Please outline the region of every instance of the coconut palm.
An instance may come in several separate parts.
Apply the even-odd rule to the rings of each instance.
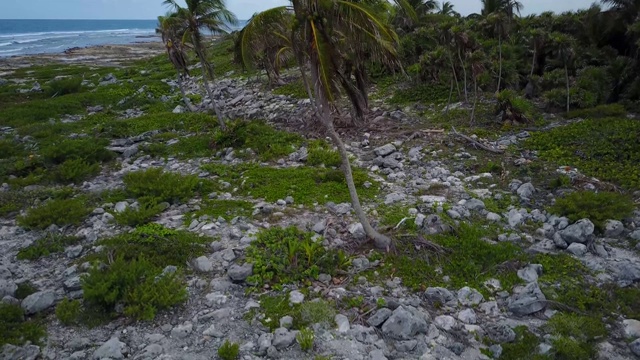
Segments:
[[[156,31],[157,34],[161,35],[162,40],[165,45],[170,62],[172,63],[178,74],[178,84],[183,100],[189,111],[193,112],[196,110],[186,95],[183,79],[183,77],[189,77],[188,63],[185,48],[181,41],[181,37],[176,28],[172,26],[172,22],[168,19],[171,15],[166,16],[159,16]]]
[[[566,108],[567,114],[570,110],[570,85],[569,70],[568,70],[570,62],[572,61],[575,54],[573,49],[575,40],[569,35],[562,33],[557,32],[550,34],[550,40],[553,46],[558,58],[563,65],[565,71],[566,91]]]
[[[449,1],[444,1],[440,7],[440,9],[438,12],[439,14],[447,16],[459,16],[459,12],[458,14],[454,9],[454,4],[453,4]]]
[[[315,117],[323,126],[337,148],[342,160],[342,167],[354,210],[368,237],[380,248],[387,248],[391,245],[389,238],[373,229],[361,205],[355,185],[347,151],[334,126],[334,114],[336,99],[342,94],[346,94],[353,108],[357,112],[365,95],[357,81],[352,80],[353,71],[363,71],[365,61],[391,64],[396,62],[397,36],[377,14],[377,10],[361,1],[347,0],[291,0],[291,10],[295,17],[289,36],[291,46],[282,51],[291,51],[301,69],[309,69],[310,81],[306,81],[315,112]],[[258,14],[254,18],[268,17]],[[258,26],[249,30],[258,31]],[[249,32],[245,37],[252,38]],[[407,8],[410,14],[412,8]],[[266,12],[278,11],[274,9]]]
[[[228,32],[228,25],[237,23],[237,19],[226,7],[224,0],[186,0],[186,7],[180,6],[176,0],[164,0],[162,3],[174,9],[175,15],[168,18],[173,26],[175,26],[183,35],[182,39],[184,43],[189,42],[193,47],[195,52],[199,59],[203,74],[203,82],[208,95],[219,122],[222,129],[226,129],[226,127],[223,114],[216,102],[210,85],[208,80],[213,80],[213,67],[208,61],[206,48],[204,42],[205,40],[202,31],[206,29],[213,34],[224,34]]]

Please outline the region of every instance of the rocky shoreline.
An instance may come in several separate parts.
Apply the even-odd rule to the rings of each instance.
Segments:
[[[456,275],[433,269],[442,279],[437,286],[425,282],[417,291],[398,269],[385,267],[392,261],[365,247],[354,251],[346,274],[333,277],[323,272],[306,285],[283,284],[281,292],[265,288],[250,293],[247,280],[255,271],[246,261],[246,251],[265,228],[295,226],[313,232],[326,249],[347,249],[365,236],[348,203],[317,202],[305,206],[294,196],[270,201],[245,195],[239,190],[248,179],[228,177],[207,170],[209,166],[262,166],[277,169],[297,169],[307,164],[310,148],[302,145],[271,162],[261,161],[243,146],[218,149],[209,157],[154,156],[148,153],[152,143],[170,147],[199,135],[200,129],[178,130],[178,136],[166,141],[157,138],[164,131],[154,130],[112,139],[106,148],[119,154],[115,166],[104,166],[100,174],[73,187],[79,194],[94,194],[126,188],[123,179],[128,174],[155,168],[220,184],[222,190],[167,206],[152,222],[174,230],[183,230],[212,239],[205,254],[189,261],[186,274],[187,302],[158,314],[153,321],[132,321],[124,316],[94,328],[62,325],[52,310],[63,299],[82,299],[82,279],[92,266],[82,259],[103,250],[95,242],[133,230],[114,222],[114,216],[141,205],[136,198],[95,205],[79,225],[49,227],[45,230],[26,230],[14,216],[0,217],[0,297],[5,304],[19,304],[28,315],[39,314],[47,328],[47,341],[40,345],[3,346],[0,359],[211,359],[226,340],[239,344],[241,359],[339,359],[362,360],[407,359],[499,359],[504,349],[528,336],[540,336],[540,341],[526,349],[546,357],[557,346],[547,324],[562,313],[582,313],[578,304],[558,304],[546,297],[550,288],[565,286],[575,268],[552,274],[563,267],[519,260],[499,263],[515,275],[516,285],[510,288],[494,277],[486,280],[481,287],[446,285]],[[472,170],[470,164],[488,164],[488,153],[472,149],[452,133],[438,132],[416,137],[373,131],[348,137],[348,150],[355,164],[381,192],[364,204],[369,215],[382,218],[384,205],[402,213],[395,230],[409,224],[422,238],[458,232],[466,223],[496,229],[495,237],[482,237],[481,242],[492,246],[515,245],[522,247],[524,254],[562,254],[589,270],[587,285],[633,287],[640,281],[640,246],[628,247],[626,240],[640,241],[640,211],[620,221],[610,219],[600,232],[589,218],[575,221],[549,212],[546,204],[557,195],[528,176]],[[260,82],[229,76],[216,82],[214,94],[230,118],[264,120],[276,127],[291,128],[309,118],[309,101],[267,91]],[[117,66],[131,60],[156,55],[162,50],[156,43],[132,46],[79,49],[70,54],[0,60],[0,70],[59,61],[96,66]],[[313,356],[301,349],[293,312],[271,320],[274,330],[264,324],[269,311],[259,296],[271,293],[282,297],[293,308],[314,302],[341,304],[349,298],[350,306],[339,306],[327,313],[331,316],[309,325],[314,334]],[[607,336],[598,337],[594,345],[598,359],[628,359],[640,355],[640,320],[617,315],[606,324]],[[16,254],[51,233],[72,234],[83,240],[59,253],[33,260],[18,260]],[[117,111],[117,121],[135,122],[146,113],[141,107],[116,110],[116,104],[102,104],[76,117],[54,114],[51,124],[84,124],[104,112]],[[208,199],[249,201],[252,215],[228,218],[203,215],[187,222],[188,215],[201,210]],[[382,123],[390,119],[407,129],[424,131],[412,109],[399,109],[380,100],[373,114]],[[169,77],[162,80],[171,90],[160,95],[144,85],[120,103],[147,96],[171,105],[173,115],[185,113],[183,105],[173,106],[178,93],[176,81]],[[489,140],[472,139],[502,151],[521,144],[531,135],[524,130]],[[127,81],[113,75],[88,78],[90,86],[119,86]],[[504,160],[522,164],[538,161],[535,152],[517,151]],[[2,124],[1,137],[27,143],[16,128]],[[19,301],[16,296],[19,284],[33,284],[38,290]],[[3,183],[2,192],[43,190],[38,184],[21,189]],[[196,77],[186,85],[188,96],[202,93]],[[552,173],[583,179],[579,172],[562,167]],[[90,138],[91,126],[68,136],[73,139]],[[416,253],[432,245],[427,242],[411,244]],[[596,186],[589,182],[575,185],[587,189]],[[206,99],[198,108],[209,108]],[[546,284],[551,274],[556,283]],[[389,225],[378,219],[377,226]]]

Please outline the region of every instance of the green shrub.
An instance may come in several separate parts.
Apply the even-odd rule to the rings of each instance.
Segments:
[[[498,107],[498,112],[502,114],[502,120],[505,121],[520,123],[520,124],[534,121],[535,106],[530,101],[518,95],[512,90],[503,90],[497,95]]]
[[[164,202],[174,203],[181,202],[185,202],[195,196],[195,193],[200,187],[201,180],[195,175],[186,176],[176,173],[165,172],[159,168],[152,168],[144,171],[132,172],[125,175],[123,179],[126,187],[126,191],[132,196],[139,198],[149,198],[154,200],[159,203]]]
[[[222,149],[230,147],[237,149],[242,149],[251,148],[258,156],[260,160],[265,161],[273,160],[288,155],[294,151],[294,149],[302,143],[302,139],[299,135],[277,130],[265,123],[260,121],[236,121],[228,124],[229,128],[225,131],[217,130],[214,135],[214,144],[217,149]]]
[[[183,266],[190,260],[204,254],[207,244],[212,242],[212,238],[202,237],[192,232],[168,229],[159,224],[151,223],[137,228],[132,232],[121,234],[109,239],[100,240],[98,244],[105,246],[105,254],[112,256],[122,257],[125,261],[130,261],[142,256],[155,266],[163,268],[169,265],[179,266]]]
[[[431,103],[443,103],[449,100],[450,87],[448,85],[428,84],[423,84],[419,85],[415,85],[406,89],[397,90],[389,100],[391,104],[405,104],[414,102]]]
[[[555,314],[549,321],[546,326],[552,334],[556,336],[552,343],[553,346],[552,350],[554,359],[578,360],[594,358],[597,353],[596,345],[601,337],[607,336],[607,331],[601,319],[588,317],[574,314]]]
[[[41,151],[42,157],[48,162],[54,164],[63,164],[66,160],[81,159],[90,164],[107,162],[114,159],[117,154],[104,148],[109,144],[106,140],[98,139],[65,139],[60,142],[51,144],[45,147]]]
[[[179,275],[175,273],[162,273],[162,268],[157,267],[148,260],[143,257],[129,261],[125,260],[123,256],[119,256],[105,269],[95,266],[89,270],[88,274],[82,278],[83,295],[86,302],[99,307],[108,312],[114,312],[117,304],[123,304],[125,315],[140,319],[153,320],[158,310],[163,310],[186,300],[187,294],[186,290]]]
[[[202,201],[204,202],[200,205],[201,209],[194,212],[185,218],[186,221],[190,221],[194,218],[198,218],[201,216],[210,216],[213,220],[221,217],[227,220],[240,216],[249,216],[253,213],[254,204],[248,201],[236,200],[229,200],[210,199]]]
[[[303,81],[300,79],[278,87],[272,91],[274,94],[291,96],[291,97],[299,99],[307,99],[309,96],[304,85]]]
[[[580,191],[571,193],[562,198],[558,198],[555,203],[549,210],[551,213],[565,216],[572,221],[575,221],[586,218],[590,219],[599,230],[603,230],[607,220],[611,219],[616,220],[621,220],[632,214],[635,207],[633,201],[628,197],[619,193],[601,192],[597,193],[589,191]]]
[[[261,323],[272,331],[279,327],[279,319],[285,316],[291,316],[293,319],[292,329],[300,329],[313,324],[321,324],[327,327],[333,326],[333,320],[336,314],[336,310],[332,304],[322,299],[315,299],[312,301],[306,301],[300,304],[290,304],[288,294],[281,295],[263,295],[258,299],[265,316],[261,318]],[[256,314],[249,313],[252,316]]]
[[[565,116],[570,119],[576,118],[595,119],[605,118],[612,117],[622,117],[626,116],[627,112],[624,106],[618,103],[614,104],[599,105],[593,108],[586,109],[574,110],[569,113]]]
[[[27,281],[22,283],[18,284],[15,294],[15,298],[22,300],[29,296],[30,295],[38,291],[37,287],[34,286],[31,282]]]
[[[68,199],[53,199],[46,202],[42,205],[35,208],[31,208],[27,211],[26,215],[18,217],[18,224],[26,228],[45,229],[54,223],[59,226],[76,225],[80,224],[83,220],[91,211],[85,204],[87,199],[83,197]]]
[[[100,172],[100,165],[97,163],[89,163],[83,159],[69,159],[58,166],[55,171],[55,177],[58,182],[69,182],[78,183]]]
[[[526,326],[519,326],[514,329],[516,336],[515,342],[501,344],[503,352],[499,358],[503,360],[544,360],[548,357],[537,354],[537,349],[540,342],[537,336],[531,333]]]
[[[46,332],[43,326],[34,320],[26,320],[23,310],[20,306],[0,303],[0,347],[6,344],[21,345],[28,342],[39,344],[42,337],[46,336]]]
[[[342,162],[340,155],[337,151],[332,149],[323,143],[317,144],[317,143],[311,145],[308,151],[307,164],[311,166],[323,165],[330,167],[337,167],[341,166]]]
[[[79,323],[82,311],[82,307],[79,300],[72,300],[65,298],[57,305],[55,310],[56,316],[61,323],[67,326],[75,325]]]
[[[576,108],[581,109],[590,108],[598,105],[597,100],[597,95],[593,93],[577,87],[571,87],[569,91],[570,95],[570,108]],[[556,89],[550,90],[543,93],[543,98],[546,100],[547,106],[556,109],[566,109],[566,88],[558,88]]]
[[[601,180],[613,182],[627,189],[640,189],[640,168],[636,165],[640,163],[640,144],[637,140],[640,135],[640,122],[636,120],[607,118],[609,119],[587,120],[542,132],[535,132],[524,144],[528,149],[538,150],[541,158],[555,163],[560,166],[570,165],[576,167],[585,175],[597,177]]]
[[[136,226],[145,224],[151,221],[156,216],[164,210],[165,206],[157,203],[154,199],[139,199],[139,208],[127,207],[123,212],[114,212],[114,218],[117,224],[135,227]]]
[[[239,344],[229,342],[229,340],[226,340],[223,345],[221,345],[218,349],[218,357],[223,360],[236,360],[239,356]]]
[[[301,348],[302,351],[307,352],[313,349],[315,337],[313,330],[308,328],[305,328],[300,330],[298,334],[296,335],[296,339]]]
[[[258,233],[256,239],[247,249],[247,261],[253,264],[253,275],[246,281],[257,285],[272,284],[276,286],[315,278],[321,273],[335,274],[348,260],[344,254],[338,252],[325,250],[320,241],[311,240],[313,234],[303,232],[294,227],[284,228],[274,227]]]
[[[82,89],[82,78],[71,77],[69,78],[63,78],[58,80],[54,80],[49,83],[49,88],[47,92],[48,96],[61,96],[80,92]]]

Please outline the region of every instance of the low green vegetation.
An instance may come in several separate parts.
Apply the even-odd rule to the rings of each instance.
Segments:
[[[52,80],[48,85],[47,94],[52,97],[60,96],[77,93],[81,91],[82,87],[82,79],[78,77],[69,77],[67,78],[63,78],[56,80]]]
[[[242,216],[247,217],[251,215],[253,210],[254,205],[250,202],[241,200],[232,200],[211,199],[205,200],[200,205],[200,209],[190,214],[186,217],[186,221],[190,221],[194,218],[199,218],[202,216],[208,216],[212,219],[218,219],[220,216],[226,220],[229,220],[235,217],[240,217]]]
[[[315,335],[312,329],[306,328],[302,328],[296,336],[296,339],[302,351],[307,352],[311,351],[314,345]]]
[[[560,166],[571,166],[577,168],[586,175],[596,177],[601,180],[612,182],[628,189],[640,189],[640,169],[637,165],[640,161],[640,144],[637,140],[640,135],[640,124],[637,120],[620,118],[605,118],[603,119],[590,119],[547,131],[533,133],[531,138],[526,142],[525,146],[539,151],[541,158],[553,162]]]
[[[554,359],[569,360],[578,360],[595,358],[598,352],[596,346],[600,339],[607,335],[607,331],[601,320],[602,319],[567,313],[561,313],[552,317],[546,325],[548,329],[554,337],[552,341],[552,355]]]
[[[87,206],[85,197],[77,197],[68,199],[52,199],[46,202],[42,205],[34,208],[30,208],[24,216],[18,216],[18,224],[23,227],[35,229],[45,229],[53,224],[60,226],[73,225],[79,225],[91,211]]]
[[[247,261],[253,264],[253,275],[246,280],[257,286],[270,285],[276,287],[283,285],[317,278],[320,273],[335,274],[338,270],[343,269],[348,265],[349,259],[342,251],[325,250],[321,243],[321,239],[314,240],[311,233],[305,233],[294,227],[284,228],[274,227],[262,231],[257,234],[256,240],[252,242],[246,251]]]
[[[42,339],[46,334],[45,328],[35,320],[26,318],[24,314],[23,310],[20,306],[0,303],[0,347],[6,344],[21,345],[28,342],[40,344]]]
[[[514,342],[501,344],[502,349],[503,351],[499,359],[510,360],[550,360],[548,356],[538,354],[538,350],[537,348],[540,342],[540,339],[529,331],[526,326],[518,326],[513,330],[516,334],[516,338]]]
[[[69,326],[76,325],[80,323],[82,312],[82,303],[78,300],[72,300],[65,298],[56,306],[55,313],[58,320],[64,325]]]
[[[152,168],[147,170],[129,173],[125,175],[123,179],[127,193],[132,196],[141,199],[146,203],[159,203],[163,202],[174,203],[185,202],[194,197],[197,191],[206,190],[212,190],[206,188],[208,184],[206,181],[200,179],[195,175],[191,175],[187,176],[176,173],[166,172],[159,168]]]
[[[629,197],[619,193],[607,192],[577,191],[557,199],[554,205],[549,208],[550,213],[566,216],[572,221],[588,218],[592,221],[598,230],[603,231],[606,221],[610,219],[617,220],[621,220],[632,214],[635,207],[633,202]]]
[[[116,222],[121,225],[131,226],[134,227],[139,225],[143,225],[148,223],[159,214],[166,209],[166,204],[158,204],[156,200],[152,198],[139,198],[139,204],[137,208],[130,206],[121,212],[116,212],[113,214]]]
[[[15,294],[15,298],[21,300],[25,299],[27,297],[32,294],[37,292],[38,288],[29,281],[27,281],[19,284],[18,285]]]
[[[219,358],[223,360],[234,360],[238,359],[239,355],[239,344],[230,342],[227,339],[218,349],[217,353]]]
[[[566,117],[570,119],[579,118],[591,119],[614,118],[620,118],[626,116],[627,111],[623,105],[619,104],[603,104],[605,105],[600,105],[593,108],[585,109],[574,110],[568,113]]]
[[[20,260],[34,260],[54,254],[63,252],[66,247],[78,244],[82,239],[73,236],[69,236],[57,233],[52,233],[50,232],[27,247],[22,249],[18,253],[17,258]]]
[[[311,205],[315,203],[325,203],[331,201],[336,203],[349,202],[350,198],[343,174],[340,170],[336,170],[308,167],[284,168],[276,168],[250,164],[231,166],[209,164],[201,167],[205,170],[225,181],[235,184],[240,184],[239,191],[241,195],[264,199],[265,201],[272,202],[292,196],[297,204]],[[365,182],[370,181],[366,172],[357,168],[353,168],[354,180],[361,199],[373,199],[379,190],[375,183],[368,187],[364,187]]]
[[[300,79],[295,81],[294,81],[284,85],[279,86],[273,90],[273,93],[279,95],[284,95],[299,99],[307,99],[309,96],[305,88],[303,81]]]
[[[333,325],[333,320],[336,314],[336,311],[332,304],[322,299],[315,299],[298,304],[292,305],[289,301],[288,294],[278,295],[272,295],[267,294],[260,296],[259,300],[261,307],[260,322],[272,331],[280,327],[279,320],[285,316],[291,316],[293,319],[292,329],[301,329],[318,323],[328,327]],[[247,314],[248,319],[254,317],[257,312],[253,311]]]
[[[229,130],[225,131],[218,130],[214,133],[213,140],[213,144],[215,148],[222,149],[230,147],[236,149],[245,149],[249,148],[253,150],[261,161],[268,161],[278,159],[286,156],[293,152],[302,142],[302,138],[296,134],[277,130],[263,122],[259,121],[236,121],[227,125]]]
[[[312,166],[324,165],[328,167],[338,167],[342,164],[342,160],[339,153],[331,147],[324,141],[315,141],[310,144],[306,164]]]
[[[448,86],[438,85],[415,85],[395,91],[389,102],[395,104],[405,104],[419,102],[427,104],[436,103],[445,103],[449,99],[450,89]],[[458,97],[454,94],[453,101]]]

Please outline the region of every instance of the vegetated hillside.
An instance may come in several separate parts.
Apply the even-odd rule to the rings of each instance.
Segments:
[[[638,98],[637,44],[628,9],[519,17],[513,2],[487,1],[482,14],[460,18],[447,3],[433,10],[428,1],[414,8],[415,15],[370,4],[382,22],[399,33],[398,55],[409,77],[399,72],[398,62],[384,66],[365,56],[369,112],[359,120],[346,96],[335,101],[337,122],[353,166],[353,180],[364,209],[376,229],[394,240],[386,252],[373,249],[353,209],[336,147],[327,141],[299,70],[291,61],[268,67],[269,77],[245,68],[234,58],[239,33],[204,46],[212,69],[211,94],[202,87],[202,70],[190,47],[185,47],[185,67],[177,67],[172,52],[116,69],[58,64],[15,70],[0,79],[0,344],[0,358],[105,359],[209,359],[213,358],[354,359],[598,359],[631,358],[640,354],[640,215],[638,211],[640,122],[635,114]],[[213,99],[227,118],[221,125],[209,105]],[[566,109],[568,72],[569,113]]]

